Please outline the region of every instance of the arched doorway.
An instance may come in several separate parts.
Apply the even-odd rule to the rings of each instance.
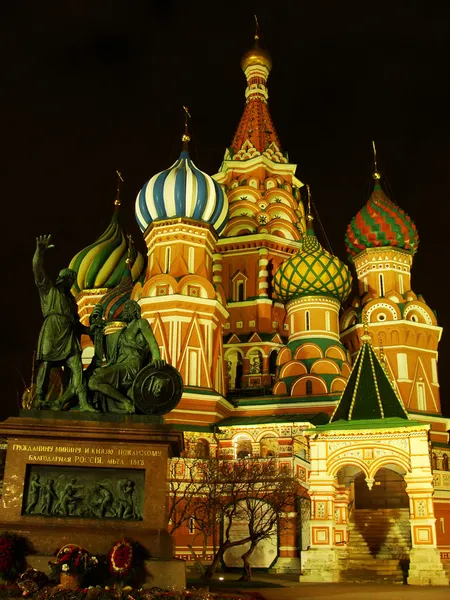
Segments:
[[[367,484],[365,474],[361,473],[356,476],[354,483],[355,509],[369,509],[373,510],[384,509],[396,509],[409,508],[409,499],[406,490],[406,483],[403,476],[399,473],[389,468],[382,468],[377,471],[371,490]]]

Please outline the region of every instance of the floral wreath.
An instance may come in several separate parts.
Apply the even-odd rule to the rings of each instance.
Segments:
[[[75,544],[66,544],[57,552],[55,561],[50,561],[49,564],[53,571],[65,573],[76,573],[85,574],[97,566],[98,560],[95,556],[91,556],[89,552],[83,548]]]
[[[130,572],[132,568],[134,556],[133,543],[126,539],[123,539],[116,542],[111,549],[109,556],[109,565],[110,571],[115,577],[125,578],[130,575]]]

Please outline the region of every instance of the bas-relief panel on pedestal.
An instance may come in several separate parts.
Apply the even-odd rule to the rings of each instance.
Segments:
[[[66,467],[43,465],[29,465],[27,470],[22,510],[22,514],[29,516],[62,517],[132,520],[142,520],[142,514],[144,499],[145,470],[125,469],[107,469],[83,467]]]

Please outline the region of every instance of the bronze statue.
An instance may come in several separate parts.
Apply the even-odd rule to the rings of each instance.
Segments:
[[[76,278],[76,272],[70,269],[62,269],[54,285],[46,274],[43,265],[45,252],[52,247],[50,235],[43,235],[36,238],[36,250],[33,257],[33,269],[35,281],[39,292],[44,322],[41,329],[36,357],[40,364],[36,380],[37,408],[51,408],[46,401],[49,373],[52,366],[67,366],[71,373],[69,388],[65,391],[61,400],[61,408],[71,396],[77,395],[81,411],[95,411],[88,403],[86,386],[83,381],[83,371],[82,367],[80,337],[82,333],[89,333],[89,329],[80,324],[78,315],[77,306],[70,290]]]
[[[103,407],[106,412],[120,412],[135,413],[135,406],[133,400],[127,395],[142,367],[146,364],[149,353],[151,357],[150,365],[161,368],[165,365],[165,361],[161,359],[159,348],[151,328],[147,320],[141,317],[141,312],[139,304],[132,300],[128,300],[125,304],[120,318],[127,324],[120,332],[111,348],[108,362],[105,366],[96,368],[88,381],[88,386],[91,391],[101,393],[107,400],[107,406]],[[95,319],[98,323],[98,313]]]

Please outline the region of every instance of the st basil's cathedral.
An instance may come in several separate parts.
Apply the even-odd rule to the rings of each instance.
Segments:
[[[450,553],[450,481],[448,431],[450,423],[441,413],[437,359],[442,328],[421,293],[411,290],[411,269],[420,238],[412,219],[389,198],[375,159],[372,192],[350,223],[346,234],[347,264],[324,248],[316,235],[310,190],[296,175],[297,167],[288,160],[268,108],[268,79],[273,64],[269,53],[260,47],[257,33],[253,47],[242,56],[241,66],[247,82],[243,114],[217,173],[205,174],[193,163],[189,150],[188,115],[179,158],[163,172],[152,174],[137,194],[134,212],[148,252],[146,258],[131,245],[120,224],[120,198],[118,193],[110,226],[94,243],[78,252],[69,265],[78,273],[74,290],[82,323],[87,324],[94,304],[101,300],[105,308],[106,333],[116,331],[124,303],[130,298],[138,302],[158,341],[162,358],[179,370],[184,382],[184,394],[178,406],[166,416],[166,422],[183,430],[187,449],[199,456],[233,460],[244,457],[276,457],[280,464],[291,467],[309,501],[286,516],[289,523],[260,545],[253,566],[277,572],[301,573],[301,581],[352,581],[367,578],[402,581],[402,559],[409,559],[408,583],[448,584],[446,569]],[[194,522],[176,532],[176,556],[192,562],[190,547],[201,549]],[[225,554],[226,567],[239,566],[242,550]],[[86,335],[82,359],[88,365],[95,351]]]

